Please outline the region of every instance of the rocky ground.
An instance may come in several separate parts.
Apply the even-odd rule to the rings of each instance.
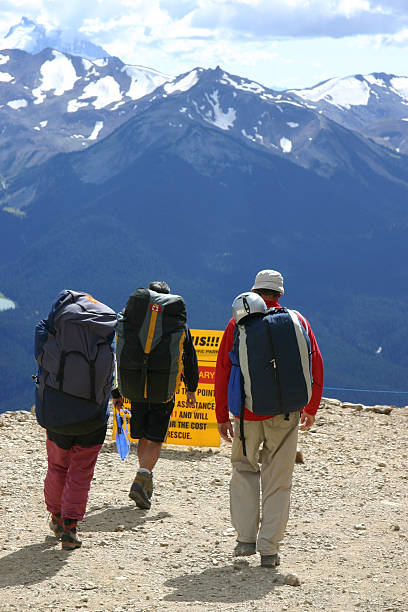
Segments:
[[[218,450],[165,446],[156,469],[154,502],[150,511],[138,510],[127,496],[136,466],[135,448],[123,463],[112,441],[108,438],[98,460],[88,506],[88,515],[81,525],[82,549],[65,553],[49,531],[41,490],[46,468],[44,434],[28,411],[0,414],[0,512],[0,610],[69,611],[83,610],[107,612],[164,610],[169,611],[235,610],[284,611],[407,611],[408,524],[407,507],[408,408],[362,407],[325,399],[313,429],[300,435],[299,445],[305,461],[295,467],[291,513],[278,571],[259,567],[259,555],[238,561],[231,556],[236,538],[229,521],[228,485],[230,473],[229,448],[225,442]]]

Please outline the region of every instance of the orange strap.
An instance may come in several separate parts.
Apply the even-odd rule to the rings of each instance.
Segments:
[[[151,315],[149,325],[144,351],[145,355],[147,355],[150,353],[153,340],[154,336],[155,329],[157,322],[158,313],[161,311],[161,307],[156,304],[151,304],[150,307],[151,311]],[[146,373],[144,389],[144,397],[147,398],[147,373]]]

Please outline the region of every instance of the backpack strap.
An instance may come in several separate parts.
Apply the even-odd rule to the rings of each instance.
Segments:
[[[63,351],[61,351],[59,368],[58,371],[56,379],[59,383],[59,392],[63,392],[64,371],[65,365],[65,361],[66,353]]]
[[[244,456],[247,457],[246,448],[246,444],[244,430],[244,422],[245,402],[245,398],[244,381],[241,373],[240,377],[241,391],[241,406],[239,418],[240,436],[240,440],[242,444],[242,448]],[[233,348],[229,355],[231,360],[231,354],[235,357],[236,363],[232,362],[232,367],[238,367],[240,370],[239,359],[239,350],[238,343],[239,329],[237,324],[234,329],[233,342]]]
[[[96,386],[95,381],[96,373],[95,366],[96,358],[95,360],[91,360],[89,363],[90,377],[90,398],[92,401],[96,401]]]
[[[279,375],[279,371],[277,365],[276,355],[274,347],[272,332],[267,318],[265,318],[265,322],[267,329],[267,333],[271,350],[272,356],[271,363],[273,367],[274,374],[276,383],[277,391],[278,402],[282,413],[285,414],[285,420],[289,420],[289,413],[283,408],[282,394]]]
[[[149,355],[151,350],[153,340],[157,322],[158,314],[161,312],[162,308],[159,304],[151,303],[149,306],[151,312],[148,330],[145,344],[144,348],[143,363],[141,373],[141,388],[144,389],[144,398],[147,399],[147,376]]]
[[[245,457],[247,456],[246,449],[246,445],[244,431],[244,412],[245,408],[244,406],[244,402],[242,402],[242,405],[240,415],[240,440],[242,444],[243,453]]]

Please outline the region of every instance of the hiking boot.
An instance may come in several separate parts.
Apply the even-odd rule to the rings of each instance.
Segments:
[[[54,534],[56,538],[60,538],[64,530],[63,525],[63,518],[62,520],[60,513],[56,514],[52,513],[48,524],[50,529]]]
[[[276,567],[280,565],[280,558],[278,554],[276,553],[277,554],[267,555],[261,555],[261,566],[263,567],[267,567],[271,568],[272,567]]]
[[[130,489],[129,496],[136,504],[139,508],[144,509],[150,509],[151,505],[151,499],[153,491],[153,474],[151,473],[138,471]]]
[[[234,556],[248,556],[256,554],[256,543],[254,542],[243,542],[237,541],[237,544],[234,549]]]
[[[82,543],[78,536],[77,531],[77,520],[73,519],[64,519],[63,526],[64,531],[61,536],[62,549],[67,550],[73,550],[77,548],[81,547]]]

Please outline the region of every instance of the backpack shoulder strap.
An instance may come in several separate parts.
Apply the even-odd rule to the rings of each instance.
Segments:
[[[146,338],[145,344],[143,348],[144,352],[143,359],[143,364],[141,372],[141,388],[145,390],[143,392],[145,397],[147,400],[147,379],[148,361],[152,346],[155,331],[157,323],[157,319],[159,314],[162,310],[162,308],[159,304],[151,303],[149,305],[150,316]]]

